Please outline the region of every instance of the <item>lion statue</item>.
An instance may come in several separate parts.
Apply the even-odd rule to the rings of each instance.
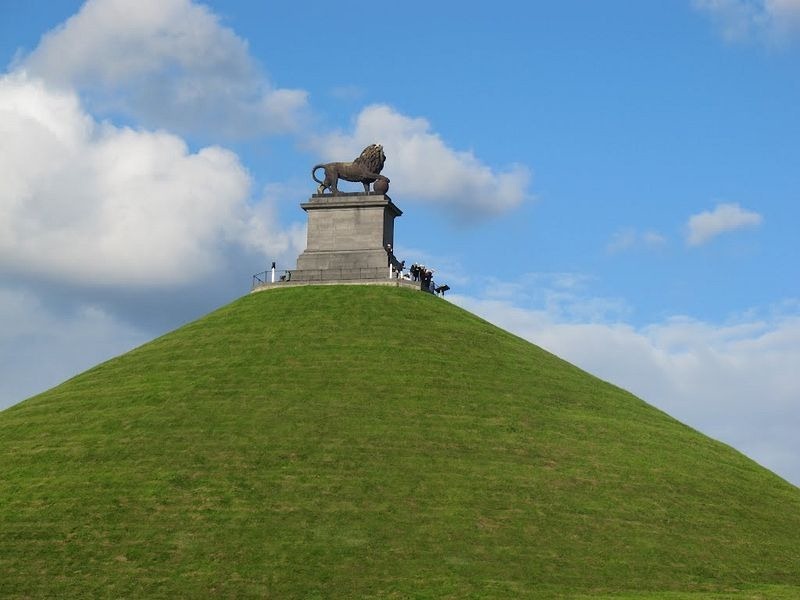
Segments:
[[[359,157],[351,162],[337,162],[315,165],[312,170],[312,177],[319,185],[316,193],[322,194],[327,187],[333,195],[337,195],[339,191],[337,186],[339,179],[354,182],[362,182],[366,194],[370,191],[370,184],[378,180],[384,180],[388,185],[389,179],[380,174],[386,159],[382,145],[378,144],[371,144],[362,151]],[[315,174],[318,169],[324,169],[325,173],[324,180],[320,181]]]

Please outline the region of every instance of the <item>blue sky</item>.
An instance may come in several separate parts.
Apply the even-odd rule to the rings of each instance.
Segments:
[[[369,142],[384,144],[392,197],[405,214],[396,222],[396,254],[408,262],[425,262],[454,289],[450,300],[633,392],[699,430],[732,445],[796,484],[800,483],[800,286],[797,229],[800,218],[800,0],[692,0],[669,2],[498,2],[452,7],[445,3],[406,2],[388,6],[341,1],[332,15],[328,3],[192,2],[186,0],[0,1],[0,56],[5,66],[0,89],[0,408],[11,405],[111,356],[125,351],[248,292],[250,276],[273,261],[290,268],[305,243],[305,215],[298,207],[314,190],[309,167],[324,160],[350,160]]]

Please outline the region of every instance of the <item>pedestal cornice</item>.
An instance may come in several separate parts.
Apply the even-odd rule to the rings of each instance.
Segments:
[[[361,208],[386,207],[395,217],[403,215],[401,210],[393,203],[390,197],[384,194],[370,193],[340,193],[336,195],[328,194],[316,194],[312,195],[309,201],[301,204],[301,208],[305,211],[323,209],[331,209],[346,208],[344,209]]]

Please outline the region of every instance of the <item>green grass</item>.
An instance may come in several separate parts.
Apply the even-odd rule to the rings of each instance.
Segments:
[[[683,599],[800,597],[800,491],[727,446],[703,436],[629,394],[464,311],[430,295],[396,288],[325,286],[268,291],[247,296],[203,318],[0,413],[0,597],[459,598],[561,597]]]

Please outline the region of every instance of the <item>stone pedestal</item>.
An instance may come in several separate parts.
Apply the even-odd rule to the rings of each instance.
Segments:
[[[402,214],[387,195],[372,193],[341,193],[335,196],[328,194],[314,194],[307,203],[300,204],[308,216],[307,249],[297,258],[297,268],[291,274],[292,281],[326,281],[388,278],[388,267],[391,253],[386,250],[394,247],[394,219]]]

